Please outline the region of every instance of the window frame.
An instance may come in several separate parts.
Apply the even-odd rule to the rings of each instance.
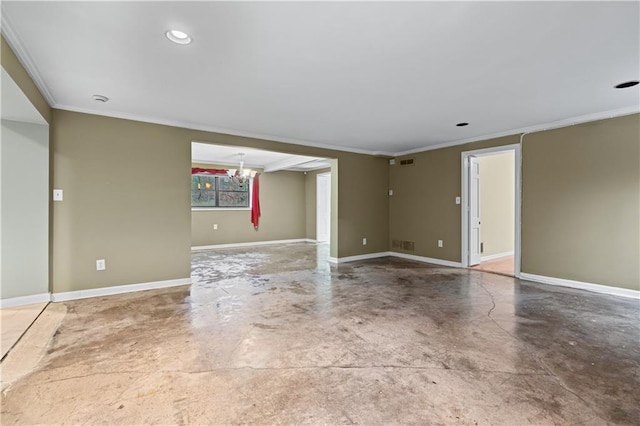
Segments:
[[[212,207],[208,206],[195,206],[191,205],[191,211],[246,211],[251,210],[252,206],[253,178],[249,177],[247,182],[248,188],[247,192],[248,194],[248,207],[241,207],[229,206],[231,207],[219,206]],[[216,204],[220,203],[219,202],[219,178],[229,177],[225,175],[220,175],[204,173],[197,173],[193,175],[200,175],[214,178],[215,186],[216,200]],[[240,191],[221,191],[224,192],[242,192]]]

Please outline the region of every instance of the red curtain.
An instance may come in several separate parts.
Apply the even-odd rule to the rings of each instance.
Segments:
[[[192,174],[196,174],[205,173],[215,175],[226,175],[228,170],[224,169],[212,169],[196,168],[192,168]]]
[[[259,175],[261,174],[256,174],[253,179],[252,196],[251,221],[255,229],[257,229],[259,224],[259,218],[261,214],[260,210],[259,191]]]

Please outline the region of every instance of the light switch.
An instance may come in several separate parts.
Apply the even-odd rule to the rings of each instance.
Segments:
[[[461,204],[461,196],[460,198],[459,196],[455,198],[455,202],[457,205]]]
[[[218,224],[214,224],[213,227],[214,230],[217,230],[218,228]]]
[[[63,199],[63,190],[61,189],[54,189],[53,192],[53,201],[62,201]]]
[[[389,196],[393,196],[393,189],[389,189],[388,194]]]

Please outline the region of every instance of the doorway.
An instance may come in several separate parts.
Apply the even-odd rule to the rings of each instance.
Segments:
[[[317,210],[316,215],[316,241],[319,243],[326,243],[330,242],[331,226],[331,173],[323,173],[317,175],[316,191],[317,199],[316,206]]]
[[[520,178],[521,150],[519,144],[462,152],[462,263],[464,267],[513,276],[520,276]]]

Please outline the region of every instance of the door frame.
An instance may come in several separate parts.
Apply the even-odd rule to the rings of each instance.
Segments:
[[[515,187],[514,250],[514,275],[519,278],[521,271],[521,211],[522,171],[521,171],[522,159],[521,144],[512,144],[461,152],[461,159],[462,190],[461,203],[461,228],[462,232],[461,257],[462,267],[469,267],[469,203],[470,199],[469,194],[469,157],[481,157],[505,152],[514,151],[515,171]]]
[[[318,220],[319,200],[319,193],[318,188],[321,179],[326,179],[327,191],[327,195],[326,199],[327,205],[327,238],[326,242],[331,243],[331,208],[332,210],[331,201],[332,197],[331,192],[331,172],[326,172],[324,173],[320,173],[316,175],[316,241],[318,241],[318,232],[320,225],[320,221]]]

